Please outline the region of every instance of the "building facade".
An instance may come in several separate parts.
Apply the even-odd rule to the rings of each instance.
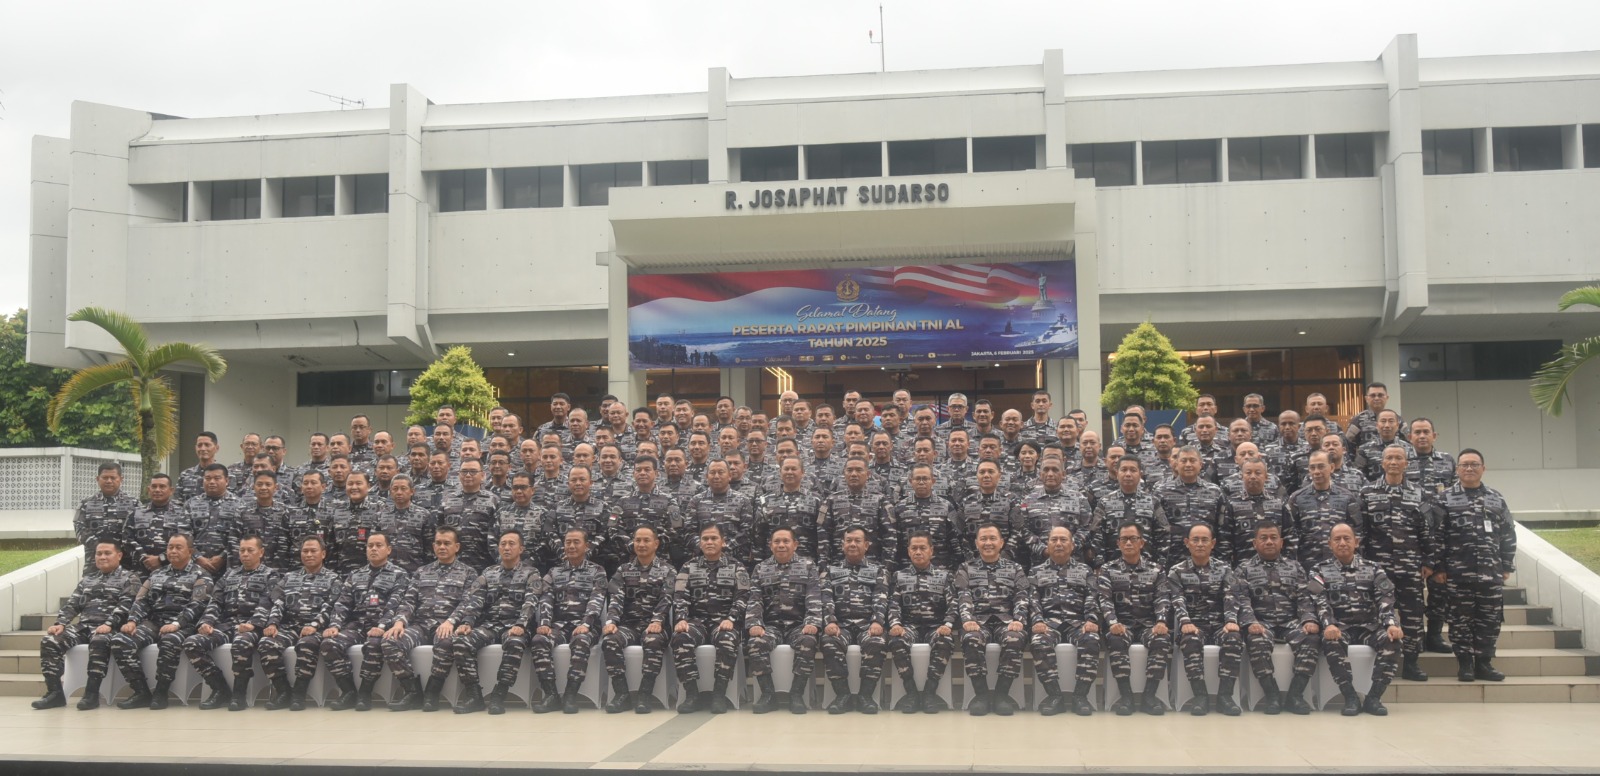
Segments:
[[[64,318],[87,304],[127,311],[160,339],[204,340],[226,354],[231,373],[215,386],[184,376],[184,430],[277,431],[295,440],[366,411],[379,429],[399,426],[407,380],[450,344],[470,344],[509,404],[532,428],[557,390],[592,405],[609,392],[636,406],[660,393],[773,405],[781,387],[834,401],[849,387],[883,400],[898,386],[927,401],[957,390],[1021,408],[1036,387],[1051,391],[1057,411],[1098,405],[1106,354],[1139,321],[1153,320],[1191,360],[1197,380],[1234,416],[1245,392],[1265,393],[1270,414],[1324,392],[1342,418],[1359,411],[1362,384],[1383,380],[1406,417],[1432,417],[1446,446],[1486,446],[1502,469],[1600,468],[1600,376],[1584,376],[1565,418],[1543,418],[1526,398],[1526,376],[1558,346],[1600,329],[1600,315],[1554,310],[1561,293],[1600,276],[1600,52],[1419,59],[1415,36],[1398,36],[1375,60],[1314,65],[1067,75],[1060,51],[1046,51],[1037,66],[746,79],[712,68],[703,93],[439,106],[410,85],[393,85],[388,109],[191,119],[75,102],[70,137],[34,140],[29,360],[77,368],[116,348],[100,331]],[[663,370],[630,370],[627,325],[630,275],[1074,259],[1079,357],[787,369],[701,364]],[[942,196],[889,197],[915,183]]]

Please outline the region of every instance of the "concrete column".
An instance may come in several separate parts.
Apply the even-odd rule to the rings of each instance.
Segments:
[[[436,357],[428,319],[428,292],[430,276],[428,231],[432,213],[426,180],[422,170],[421,128],[430,103],[419,91],[404,83],[391,86],[389,168],[387,337],[427,362]]]
[[[889,177],[890,164],[889,145],[887,140],[880,143],[881,153],[881,177]]]
[[[1316,179],[1316,135],[1306,135],[1302,144],[1303,161],[1302,178],[1309,179]]]
[[[1229,139],[1225,137],[1219,139],[1218,154],[1218,165],[1219,181],[1226,182],[1230,180],[1229,156]]]
[[[1054,407],[1053,414],[1056,418],[1065,415],[1069,410],[1082,406],[1078,403],[1079,387],[1076,378],[1082,358],[1077,359],[1042,359],[1043,384],[1042,388],[1050,393]]]
[[[209,184],[191,181],[187,184],[187,201],[188,205],[185,220],[189,222],[198,222],[208,220],[210,216]]]
[[[727,144],[727,98],[731,79],[726,68],[716,67],[708,70],[707,111],[708,116],[707,137],[708,180],[711,183],[727,183],[736,179],[737,170],[730,170],[730,157]]]
[[[608,392],[623,399],[629,407],[643,406],[645,399],[645,375],[642,371],[635,373],[631,370],[628,346],[628,268],[625,262],[613,254],[607,259],[608,281],[607,338],[607,366]]]
[[[503,209],[503,170],[496,168],[487,168],[485,179],[486,186],[485,197],[485,210],[496,210]]]
[[[334,183],[334,193],[335,215],[349,215],[354,213],[354,199],[355,179],[354,175],[336,175]]]
[[[1135,185],[1144,186],[1143,174],[1142,155],[1142,150],[1143,141],[1135,141],[1134,150],[1134,169]]]
[[[806,161],[805,149],[804,145],[796,145],[797,163],[797,180],[804,181],[809,179]]]
[[[966,173],[973,173],[973,138],[969,136],[970,137],[965,138],[966,146]]]
[[[1473,130],[1474,137],[1475,165],[1474,172],[1483,173],[1494,171],[1493,149],[1493,129],[1485,127]]]
[[[1062,49],[1046,49],[1042,66],[1044,93],[1045,126],[1043,164],[1044,169],[1055,169],[1071,166],[1067,148],[1067,122],[1064,95],[1064,62]]]
[[[265,219],[279,218],[283,217],[282,209],[283,185],[283,179],[279,178],[260,179],[260,218]]]
[[[720,392],[732,398],[736,406],[758,407],[760,402],[760,370],[752,368],[730,368],[719,370]]]
[[[1583,158],[1581,125],[1564,125],[1561,130],[1563,169],[1583,169]]]
[[[1379,336],[1371,339],[1368,343],[1366,353],[1367,382],[1381,382],[1385,384],[1390,397],[1388,406],[1402,412],[1403,400],[1400,373],[1399,338],[1395,336]]]
[[[1380,173],[1385,179],[1385,306],[1378,333],[1387,336],[1399,335],[1423,312],[1429,303],[1425,205],[1421,150],[1421,104],[1418,83],[1418,60],[1415,35],[1400,35],[1393,40],[1381,58],[1388,85],[1389,130]]]
[[[1077,180],[1077,194],[1074,212],[1074,230],[1076,286],[1076,304],[1079,329],[1079,357],[1074,364],[1076,391],[1071,397],[1052,389],[1052,400],[1061,403],[1069,403],[1085,410],[1091,420],[1091,427],[1099,428],[1099,406],[1103,381],[1101,370],[1101,321],[1099,291],[1098,221],[1096,191],[1090,179]]]

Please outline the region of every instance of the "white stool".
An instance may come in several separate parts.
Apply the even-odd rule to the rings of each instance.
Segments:
[[[1172,665],[1168,672],[1175,695],[1173,708],[1179,709],[1194,696],[1183,663],[1182,655],[1175,650]],[[1213,695],[1217,694],[1220,683],[1219,669],[1220,665],[1220,645],[1205,645],[1203,651],[1204,679],[1208,693]],[[1235,683],[1234,694],[1235,703],[1243,700],[1242,683]]]
[[[228,682],[231,690],[233,683],[233,673],[231,653],[231,643],[226,643],[213,650],[211,657],[217,668],[221,670]],[[251,668],[252,672],[252,678],[249,690],[250,696],[247,700],[247,707],[254,707],[256,698],[264,686],[269,686],[264,670],[260,666],[259,660],[253,659]]]
[[[77,692],[86,686],[89,655],[89,648],[87,644],[79,644],[69,649],[64,656],[63,674],[61,678],[63,695],[69,699]],[[110,703],[115,697],[115,687],[112,683],[112,677],[121,676],[114,663],[108,664],[108,672],[101,685],[100,694],[103,702]]]
[[[479,650],[477,657],[480,692],[486,695],[492,693],[498,682],[498,673],[504,657],[503,646],[499,644],[489,644]],[[533,671],[526,664],[525,658],[514,682],[507,692],[507,697],[513,697],[520,700],[531,708],[533,696]]]
[[[1294,656],[1288,644],[1274,644],[1272,651],[1272,661],[1274,678],[1281,691],[1286,691],[1293,679],[1293,670]],[[1264,693],[1254,672],[1250,668],[1247,654],[1243,670],[1245,674],[1247,709],[1252,710],[1264,699]],[[1314,699],[1308,698],[1308,702],[1314,707],[1318,707]],[[1318,688],[1307,687],[1314,697]]]
[[[774,687],[776,692],[791,692],[793,688],[793,665],[795,656],[793,647],[787,644],[776,644],[769,658],[769,664]],[[813,687],[798,688],[805,694],[807,705],[811,706]],[[745,682],[742,677],[738,685],[743,687]]]
[[[634,645],[625,648],[624,653],[625,678],[628,686],[636,692],[642,680],[644,652],[642,646]],[[658,676],[653,691],[653,697],[659,701],[663,708],[671,709],[671,683],[675,677],[670,664],[670,655],[665,655],[663,661],[663,675]]]
[[[862,689],[860,685],[860,673],[862,662],[862,657],[859,645],[852,644],[847,646],[846,662],[849,691],[854,694],[859,694]],[[825,708],[833,702],[835,695],[831,680],[823,683],[822,702],[822,707]]]
[[[320,658],[320,651],[316,659],[317,664],[312,677],[307,686],[306,697],[307,701],[319,707],[324,705],[326,689],[329,678],[326,665]],[[286,677],[292,686],[296,680],[296,670],[298,654],[291,645],[285,652],[284,663]]]
[[[1000,655],[1000,645],[996,643],[986,644],[985,660],[987,680],[992,688],[998,675],[998,671]],[[1012,684],[1009,694],[1020,710],[1029,708],[1026,699],[1025,687],[1020,675]],[[965,687],[963,708],[969,707],[975,695],[970,684]]]
[[[910,646],[910,657],[912,676],[920,679],[919,685],[925,685],[931,662],[931,645],[924,643],[915,643]],[[936,695],[944,701],[947,708],[954,708],[951,672],[947,669],[940,678],[940,682],[935,689]],[[903,685],[896,677],[892,677],[888,684],[888,698],[885,708],[892,709],[904,693]],[[889,665],[886,657],[886,666]]]
[[[180,653],[173,683],[168,691],[181,705],[188,705],[195,688],[204,683],[189,663],[186,655]],[[139,656],[140,664],[144,672],[148,686],[154,689],[159,650],[158,645],[152,644],[142,649]]]
[[[1357,644],[1348,647],[1348,659],[1354,688],[1364,698],[1371,688],[1371,676],[1376,657],[1374,648]],[[1325,658],[1320,662],[1316,680],[1317,696],[1314,708],[1321,710],[1335,698],[1342,698],[1342,693],[1331,673]]]
[[[1059,689],[1066,694],[1071,694],[1076,691],[1077,682],[1076,671],[1078,651],[1076,645],[1063,643],[1055,646]],[[1101,708],[1100,695],[1092,686],[1086,696],[1091,705],[1097,709]],[[1037,676],[1037,665],[1035,665],[1035,676]]]
[[[605,676],[603,657],[597,642],[590,652],[587,670],[583,681],[579,688],[579,695],[590,702],[594,708],[601,708],[605,702],[601,692],[605,684],[600,680]],[[552,655],[558,690],[564,693],[571,664],[571,648],[569,644],[556,645]]]
[[[695,652],[695,658],[699,676],[699,691],[708,693],[714,689],[716,656],[715,646],[710,644],[697,646]],[[743,655],[736,653],[736,660],[733,673],[728,685],[727,696],[735,710],[741,706],[741,696],[740,689],[746,682]]]
[[[1131,644],[1129,651],[1130,675],[1130,688],[1136,695],[1144,692],[1147,682],[1146,673],[1149,656],[1148,648],[1141,644]],[[1106,695],[1105,701],[1107,709],[1115,704],[1121,697],[1120,687],[1111,678],[1109,667],[1109,656],[1103,656],[1101,674],[1105,677]],[[1158,693],[1156,697],[1170,709],[1172,705],[1170,692]],[[1173,678],[1169,674],[1168,682]]]
[[[380,672],[373,686],[373,697],[380,699],[384,703],[397,699],[395,692],[395,682],[392,672],[385,661],[380,658]],[[359,689],[364,642],[352,645],[347,652],[347,658],[350,662],[352,667],[352,676]]]

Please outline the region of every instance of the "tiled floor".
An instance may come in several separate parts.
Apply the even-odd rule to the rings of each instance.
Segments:
[[[164,712],[62,709],[36,713],[22,697],[0,699],[0,760],[94,760],[365,765],[393,764],[634,769],[1059,772],[1088,769],[1241,772],[1339,770],[1412,772],[1600,769],[1600,704],[1396,704],[1388,718],[1344,718],[1331,711],[1307,717],[1248,715],[1241,717],[1042,717],[1027,712],[1010,718],[881,714],[876,717],[737,713],[727,715],[625,714],[534,715],[518,708],[504,716],[371,712],[205,712],[178,706]]]

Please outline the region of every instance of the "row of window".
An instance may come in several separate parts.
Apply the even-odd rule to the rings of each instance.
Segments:
[[[267,189],[276,196],[280,218],[336,215],[336,175],[269,179]],[[262,217],[262,184],[259,178],[203,182],[197,185],[209,211],[201,220],[230,220],[257,219]],[[388,195],[387,173],[345,176],[350,188],[350,212],[354,214],[387,213]],[[182,187],[184,220],[188,220],[190,215],[187,187]]]
[[[1142,182],[1147,185],[1221,182],[1221,141],[1214,139],[1168,141],[1146,141],[1142,143]],[[1228,138],[1227,177],[1228,181],[1252,181],[1306,178],[1305,158],[1307,143],[1305,136]],[[1315,177],[1320,178],[1372,177],[1375,173],[1375,134],[1369,133],[1315,135]],[[1117,142],[1072,145],[1072,163],[1078,178],[1094,178],[1097,186],[1127,186],[1136,184],[1135,142]]]
[[[644,166],[648,163],[652,185],[663,186],[708,183],[708,160],[674,160],[644,163],[628,162],[573,165],[572,170],[578,206],[608,205],[610,188],[642,186]],[[505,168],[498,171],[501,207],[507,209],[562,207],[565,203],[564,167],[560,166]],[[488,176],[484,169],[438,171],[438,207],[441,212],[484,210],[487,206]]]
[[[884,153],[886,149],[889,176],[917,176],[964,173],[969,172],[967,138],[946,139],[808,145],[803,147],[805,180],[884,177]],[[1041,168],[1040,149],[1041,138],[1033,135],[971,138],[971,172],[1014,171]],[[801,146],[776,146],[739,149],[739,180],[746,182],[784,181],[800,180]]]

